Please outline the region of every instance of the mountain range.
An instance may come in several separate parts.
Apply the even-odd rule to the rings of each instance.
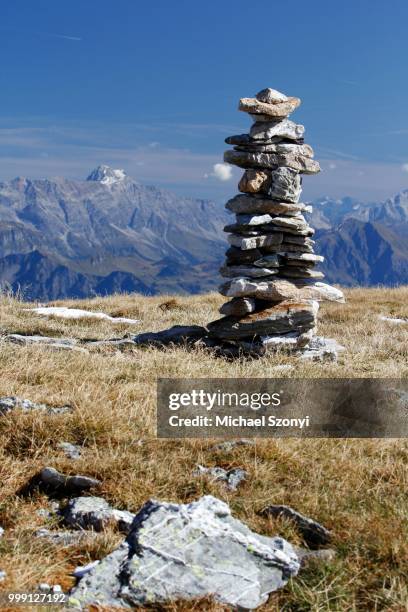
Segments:
[[[207,200],[180,197],[168,191],[140,184],[121,171],[100,165],[83,181],[60,178],[37,180],[18,178],[0,184],[0,286],[22,291],[25,299],[46,301],[71,297],[80,298],[94,295],[136,291],[148,295],[160,293],[196,293],[215,289],[220,281],[218,272],[227,244],[222,228],[231,219],[223,206]],[[408,284],[408,189],[385,202],[367,204],[348,197],[338,200],[323,198],[315,201],[308,219],[316,230],[316,250],[327,258],[322,266],[328,281],[345,285]]]

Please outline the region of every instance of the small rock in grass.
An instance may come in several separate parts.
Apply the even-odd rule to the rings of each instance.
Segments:
[[[81,449],[79,446],[66,442],[60,442],[57,446],[58,448],[62,450],[67,457],[73,460],[75,460],[80,459],[81,455]]]
[[[261,511],[261,515],[267,517],[281,517],[290,519],[294,522],[308,545],[313,546],[325,544],[331,540],[331,532],[326,528],[317,522],[305,516],[299,512],[288,506],[282,505],[270,505]]]
[[[67,505],[62,511],[62,515],[66,524],[77,529],[92,529],[96,531],[101,531],[109,525],[114,526],[121,532],[128,533],[131,527],[135,515],[127,511],[119,510],[110,506],[106,500],[102,498],[93,496],[91,497],[80,497],[70,500]]]
[[[198,476],[203,475],[207,475],[215,480],[224,482],[227,488],[232,491],[235,491],[242,482],[247,479],[248,473],[241,468],[234,468],[230,470],[226,470],[220,467],[206,467],[198,465],[197,470],[193,473]]]

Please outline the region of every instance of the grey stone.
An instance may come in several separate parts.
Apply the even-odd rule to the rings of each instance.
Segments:
[[[282,266],[279,270],[279,276],[288,278],[301,279],[322,279],[325,275],[320,271],[315,270],[311,268],[304,267],[298,268],[293,267],[295,266]]]
[[[308,158],[313,158],[314,152],[311,146],[307,144],[287,141],[276,143],[270,143],[266,144],[255,141],[251,144],[247,145],[238,145],[234,147],[234,151],[241,157],[244,157],[245,153],[252,155],[275,154],[300,156]]]
[[[312,212],[312,207],[301,203],[293,203],[281,202],[257,195],[240,194],[226,202],[226,208],[231,211],[237,214],[261,215],[263,214],[282,215],[290,217],[296,216],[300,212]]]
[[[228,278],[240,277],[244,276],[250,278],[262,278],[278,274],[278,269],[264,268],[253,266],[235,265],[237,266],[224,266],[220,268],[220,272],[221,276]]]
[[[298,144],[304,144],[304,138],[286,138],[283,136],[274,136],[270,138],[265,140],[252,138],[249,134],[239,134],[230,136],[225,139],[225,143],[229,145],[239,146],[252,148],[253,147],[255,148],[259,146],[267,146],[277,144],[284,142],[290,142]],[[261,117],[258,114],[257,117]],[[277,123],[282,123],[280,122],[274,122]]]
[[[263,114],[271,117],[271,119],[278,118],[285,118],[291,113],[300,105],[301,101],[299,98],[293,97],[288,97],[286,101],[278,102],[274,102],[272,105],[254,98],[241,98],[239,104],[239,110],[245,112],[253,114]]]
[[[288,299],[299,300],[315,300],[319,301],[326,300],[344,303],[344,295],[340,290],[324,283],[318,282],[308,284],[300,285],[281,279],[273,279],[269,281],[257,281],[246,278],[236,278],[221,285],[219,292],[227,297],[253,297],[275,302]]]
[[[287,120],[255,123],[251,127],[249,136],[253,140],[269,141],[270,139],[278,137],[281,138],[286,138],[292,140],[297,140],[303,138],[305,129],[303,125],[297,124],[292,121],[285,119]]]
[[[71,459],[76,460],[80,458],[81,456],[81,449],[79,446],[66,442],[60,442],[56,447],[63,451],[66,456]]]
[[[67,505],[62,511],[62,515],[66,524],[77,529],[92,529],[95,531],[101,531],[109,525],[116,527],[120,532],[128,533],[132,524],[135,515],[130,512],[116,509],[110,506],[107,501],[101,497],[80,497],[70,500]]]
[[[251,249],[244,251],[237,247],[232,246],[227,249],[226,254],[226,261],[228,265],[252,264],[258,259],[262,258],[262,252],[258,249]]]
[[[301,173],[310,174],[315,174],[320,172],[320,166],[318,162],[310,158],[303,155],[291,152],[273,153],[250,152],[234,150],[229,150],[224,153],[224,162],[245,168],[275,169],[279,167],[287,167]]]
[[[194,473],[197,476],[203,475],[207,475],[215,480],[224,482],[226,486],[229,490],[235,491],[241,483],[247,479],[248,473],[244,470],[240,468],[234,468],[229,470],[219,467],[206,467],[198,464],[197,469]]]
[[[294,234],[296,233],[291,234],[287,232],[286,232],[284,236],[284,243],[292,245],[292,244],[299,245],[305,245],[313,247],[315,244],[314,240],[307,236],[300,235]]]
[[[72,476],[70,475],[65,475],[59,472],[55,468],[49,467],[44,467],[38,475],[39,483],[40,485],[49,489],[60,492],[73,493],[78,493],[82,491],[86,491],[92,488],[97,487],[102,483],[98,480],[87,476],[77,475]]]
[[[293,351],[306,347],[314,336],[316,332],[316,327],[311,327],[308,331],[300,333],[295,331],[289,332],[285,334],[261,336],[259,342],[265,350],[265,353],[278,350]]]
[[[243,523],[231,517],[229,506],[215,497],[207,496],[196,502],[185,505],[152,501],[147,502],[137,515],[125,542],[81,579],[70,595],[70,606],[79,609],[88,609],[92,603],[112,609],[119,607],[128,608],[160,604],[211,596],[217,601],[240,609],[253,609],[266,602],[270,593],[284,586],[289,578],[297,574],[300,564],[292,546],[282,538],[271,538],[251,532]]]
[[[327,544],[331,539],[331,532],[321,524],[312,519],[307,517],[299,512],[288,506],[282,505],[269,505],[261,512],[262,516],[282,517],[289,519],[295,523],[306,543],[311,546],[315,546]]]
[[[301,191],[301,179],[298,173],[290,168],[282,167],[270,172],[270,184],[267,190],[267,195],[273,199],[296,203],[299,201]]]
[[[301,333],[315,326],[315,319],[317,310],[314,301],[304,302],[300,302],[283,301],[274,306],[245,316],[240,318],[228,316],[209,323],[208,328],[210,335],[227,340],[237,340],[259,336],[274,334],[282,334],[294,331]]]
[[[332,339],[315,336],[311,341],[307,348],[300,355],[300,359],[315,361],[337,361],[339,353],[345,351],[345,347],[339,344],[336,340]]]
[[[266,255],[260,259],[254,262],[254,266],[258,266],[262,268],[278,268],[280,263],[279,258],[277,254],[269,254],[271,255]]]
[[[161,346],[171,344],[181,344],[190,341],[194,341],[202,337],[206,334],[205,328],[193,325],[194,326],[174,326],[168,329],[158,332],[153,332],[141,333],[133,338],[134,343],[138,345],[146,345]]]
[[[272,104],[276,103],[285,102],[288,100],[288,97],[284,94],[275,89],[269,88],[265,88],[258,92],[255,97],[261,102]]]
[[[0,415],[4,415],[16,409],[25,412],[38,411],[42,411],[52,415],[64,414],[72,411],[72,407],[68,406],[69,405],[59,407],[47,405],[45,404],[32,402],[31,400],[26,399],[15,396],[8,396],[6,397],[0,397]]]
[[[87,352],[84,348],[77,346],[78,341],[75,339],[55,338],[36,335],[29,336],[18,334],[9,334],[4,337],[5,341],[24,346],[29,345],[34,345],[45,346],[59,350],[73,350],[83,352]]]
[[[244,237],[236,235],[229,235],[227,239],[230,245],[237,247],[243,250],[250,250],[260,248],[273,247],[277,247],[282,243],[283,239],[283,233],[275,233],[263,235],[259,235],[251,237]]]
[[[307,264],[313,263],[313,264],[324,261],[324,257],[313,253],[300,253],[286,252],[280,254],[286,261],[287,265],[302,263]]]
[[[220,313],[226,315],[239,316],[243,316],[250,313],[255,311],[256,307],[256,301],[252,298],[235,298],[230,301],[223,304],[219,310]]]

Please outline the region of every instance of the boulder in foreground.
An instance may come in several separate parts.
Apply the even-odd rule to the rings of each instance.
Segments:
[[[98,605],[108,609],[142,607],[211,596],[217,601],[240,609],[254,609],[266,602],[270,593],[284,586],[290,577],[296,575],[299,569],[299,559],[292,546],[282,538],[258,535],[232,516],[228,504],[211,496],[207,496],[187,505],[161,502],[153,500],[146,503],[136,516],[125,542],[103,560],[81,579],[70,595],[70,607],[76,609],[89,609],[89,605]]]

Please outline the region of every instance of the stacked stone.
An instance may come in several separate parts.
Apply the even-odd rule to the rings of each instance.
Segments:
[[[261,91],[253,98],[240,99],[239,110],[248,113],[254,122],[249,133],[228,137],[225,142],[234,148],[225,153],[224,161],[245,169],[239,184],[240,193],[227,202],[226,208],[235,214],[235,222],[225,227],[230,245],[226,253],[226,260],[220,271],[222,276],[228,279],[220,288],[221,294],[232,299],[224,304],[220,310],[224,317],[209,324],[208,328],[213,338],[237,344],[244,349],[255,346],[265,349],[284,346],[296,349],[307,347],[315,336],[317,321],[318,302],[322,300],[344,301],[343,292],[319,281],[324,275],[314,268],[324,258],[314,253],[313,229],[302,214],[312,211],[311,207],[299,202],[301,192],[302,174],[317,174],[320,170],[319,163],[313,159],[313,150],[303,139],[304,127],[287,118],[301,103],[299,98],[289,97],[273,89],[268,88]]]

